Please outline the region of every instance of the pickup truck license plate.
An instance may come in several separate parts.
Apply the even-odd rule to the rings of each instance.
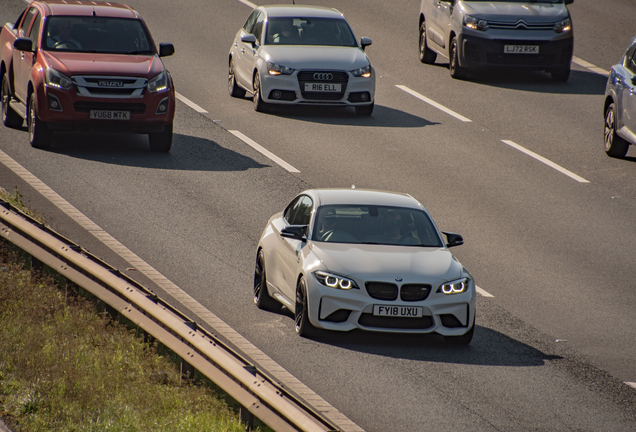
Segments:
[[[423,317],[423,308],[420,306],[402,306],[380,305],[373,305],[373,315],[376,316],[403,317]]]
[[[509,54],[539,54],[539,46],[533,45],[504,45],[504,53]]]
[[[315,83],[305,83],[305,92],[341,92],[341,84],[335,84]]]
[[[130,120],[130,111],[122,111],[100,110],[90,110],[90,119],[107,120]]]

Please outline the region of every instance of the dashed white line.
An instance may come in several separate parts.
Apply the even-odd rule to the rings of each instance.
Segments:
[[[244,4],[254,9],[258,7],[257,5],[247,0],[237,0]]]
[[[512,141],[508,140],[502,140],[502,142],[528,155],[545,164],[575,180],[581,183],[589,183],[589,181],[577,175],[555,163],[519,145]]]
[[[209,112],[204,109],[195,103],[191,101],[184,96],[177,92],[176,91],[176,96],[179,100],[187,105],[196,111],[202,114],[206,114]]]
[[[609,75],[609,71],[605,70],[590,63],[586,61],[574,56],[572,60],[575,63],[589,70],[598,74],[603,75],[607,77]]]
[[[493,298],[494,296],[481,288],[477,286],[476,285],[476,289],[477,293],[484,297]]]
[[[396,87],[427,103],[436,108],[452,116],[461,121],[466,122],[473,122],[469,119],[442,105],[413,90],[406,86],[402,85],[396,85]]]
[[[636,382],[623,382],[627,385],[631,387],[636,389]]]
[[[273,161],[291,173],[300,173],[300,171],[295,168],[260,145],[239,131],[235,130],[229,130],[230,134],[231,133],[259,152]]]

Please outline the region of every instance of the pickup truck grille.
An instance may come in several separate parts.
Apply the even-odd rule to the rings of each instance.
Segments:
[[[72,79],[79,95],[87,97],[104,98],[142,98],[148,81],[146,78],[132,77],[106,76],[73,76]]]

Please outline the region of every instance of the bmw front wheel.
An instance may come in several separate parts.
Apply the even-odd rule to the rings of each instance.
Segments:
[[[307,285],[303,276],[302,276],[297,285],[295,311],[295,332],[302,337],[310,337],[315,335],[316,330],[310,322],[309,317],[307,289]]]

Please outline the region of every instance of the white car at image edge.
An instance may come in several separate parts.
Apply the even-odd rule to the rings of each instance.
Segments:
[[[341,13],[334,9],[312,6],[275,5],[259,7],[252,12],[244,25],[237,33],[230,49],[228,61],[228,85],[230,96],[243,98],[248,91],[252,95],[255,111],[266,112],[272,104],[294,104],[354,107],[358,115],[371,115],[374,107],[375,83],[375,72],[363,49],[371,44],[371,39],[364,37],[358,42],[349,24]]]
[[[472,276],[450,252],[448,248],[463,244],[463,238],[457,234],[439,231],[424,207],[410,195],[364,189],[315,189],[305,191],[295,197],[285,210],[272,216],[263,231],[257,249],[254,282],[254,301],[260,309],[273,310],[283,305],[295,314],[295,331],[302,336],[312,336],[316,328],[339,331],[358,329],[381,332],[418,333],[439,333],[450,343],[467,344],[473,339],[475,318],[476,286]]]

